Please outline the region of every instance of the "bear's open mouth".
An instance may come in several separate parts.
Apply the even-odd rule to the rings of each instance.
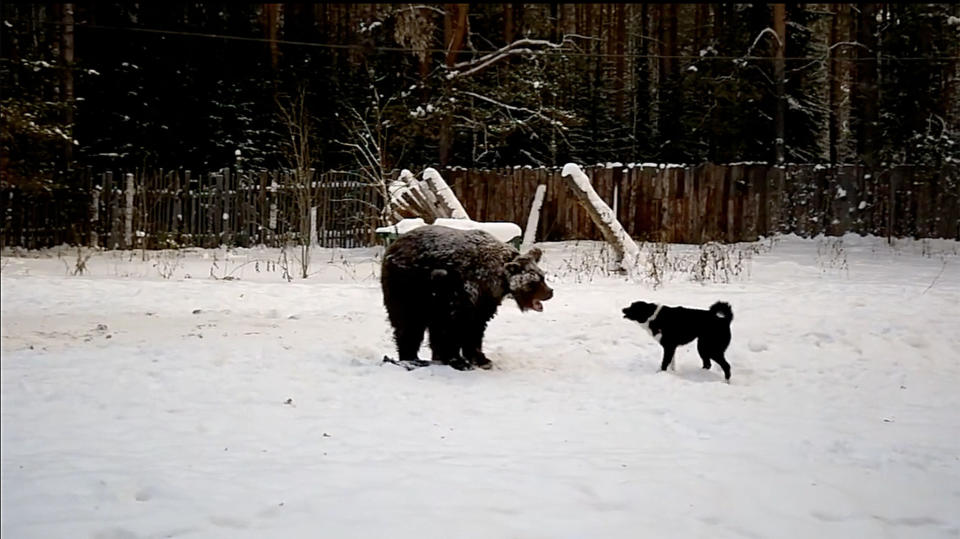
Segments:
[[[535,299],[532,302],[531,308],[536,311],[539,312],[543,312],[543,306],[542,301]]]

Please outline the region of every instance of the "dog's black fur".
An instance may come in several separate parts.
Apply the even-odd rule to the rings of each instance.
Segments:
[[[664,353],[660,370],[665,370],[671,365],[677,346],[684,345],[697,339],[697,349],[702,359],[704,369],[711,368],[711,360],[717,363],[724,371],[725,379],[729,381],[731,374],[730,366],[723,355],[731,340],[730,325],[733,318],[732,308],[725,302],[716,302],[708,310],[661,306],[657,304],[637,301],[622,310],[624,317],[644,325],[661,345]]]

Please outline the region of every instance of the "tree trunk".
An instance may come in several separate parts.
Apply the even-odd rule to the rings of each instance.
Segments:
[[[63,74],[63,98],[65,106],[64,120],[69,138],[65,144],[64,157],[67,170],[72,169],[73,153],[74,121],[74,82],[73,67],[75,50],[74,45],[74,23],[75,5],[71,3],[62,4],[62,43],[61,52],[64,65]]]
[[[633,102],[632,141],[633,145],[631,158],[635,161],[640,160],[639,147],[640,133],[638,129],[641,123],[647,124],[649,120],[649,94],[650,90],[649,61],[646,57],[648,53],[648,37],[649,8],[647,3],[642,3],[640,10],[640,24],[637,34],[637,44],[631,46],[639,48],[640,56],[634,60],[633,70],[635,74],[635,86],[633,90]]]
[[[455,64],[458,52],[462,48],[467,32],[467,15],[470,4],[445,4],[444,28],[445,32],[444,45],[447,51],[446,58],[446,67],[451,67]],[[440,122],[439,142],[439,161],[441,166],[445,166],[449,161],[452,142],[452,134],[453,118],[451,112],[446,112]]]
[[[859,4],[860,14],[855,18],[857,25],[857,41],[863,46],[858,48],[858,61],[856,65],[856,97],[855,106],[857,126],[857,152],[859,159],[869,167],[877,166],[876,150],[878,146],[877,129],[877,117],[879,92],[878,85],[878,66],[879,50],[877,36],[876,4]]]
[[[830,164],[836,164],[838,160],[839,125],[839,109],[842,97],[840,54],[840,47],[833,47],[840,41],[841,10],[845,9],[843,4],[832,4],[833,16],[831,20],[828,42],[828,57],[829,109],[828,132],[829,160]]]
[[[653,45],[648,53],[653,52],[648,60],[649,72],[649,107],[648,124],[651,129],[651,137],[654,142],[660,138],[660,92],[662,79],[661,68],[661,63],[657,55],[662,54],[662,41],[663,37],[662,26],[662,12],[664,8],[661,4],[650,4],[649,12],[650,17],[648,30],[645,34],[653,36]]]
[[[673,93],[673,84],[676,80],[677,58],[677,4],[664,4],[659,7],[660,16],[659,21],[661,45],[661,52],[658,91],[659,96],[658,111],[658,117],[661,146],[667,153],[661,153],[661,158],[672,158],[672,150],[663,144],[667,141],[671,142],[670,147],[675,147],[677,130],[676,119],[672,112],[679,105],[674,101],[678,98]]]
[[[786,29],[786,15],[785,4],[773,4],[773,26],[778,39],[775,49],[775,72],[776,94],[775,137],[775,163],[781,166],[785,160],[785,129],[786,107],[785,84],[785,65]]]
[[[564,35],[568,35],[577,33],[576,4],[570,4],[566,3],[561,5],[561,27]]]
[[[948,50],[948,54],[953,57],[952,61],[946,64],[945,87],[942,100],[948,126],[960,126],[960,40],[954,40],[952,50]],[[955,4],[953,10],[953,16],[960,19],[960,4]]]
[[[613,38],[615,42],[614,52],[616,56],[616,75],[615,79],[616,103],[616,116],[618,122],[622,122],[625,106],[625,85],[627,77],[626,72],[626,61],[624,48],[626,39],[626,24],[628,6],[623,4],[616,4],[612,7],[615,27],[615,33]]]
[[[704,28],[707,17],[708,6],[707,4],[697,3],[695,4],[694,23],[694,54],[698,55],[699,51],[703,49],[703,45],[705,41],[705,33]]]
[[[264,4],[265,21],[267,37],[269,46],[272,70],[277,71],[279,63],[279,49],[277,41],[281,23],[281,19],[283,4]]]

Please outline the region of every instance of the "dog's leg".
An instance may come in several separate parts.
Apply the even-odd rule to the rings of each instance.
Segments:
[[[676,346],[663,345],[664,354],[661,366],[661,370],[665,371],[669,365],[675,371],[674,356]]]
[[[725,375],[725,379],[729,382],[731,375],[731,369],[729,363],[725,359],[722,352],[714,356],[713,360],[721,367]]]
[[[698,339],[697,345],[697,349],[700,356],[702,360],[703,369],[710,369],[711,365],[710,352],[704,348],[703,339]]]

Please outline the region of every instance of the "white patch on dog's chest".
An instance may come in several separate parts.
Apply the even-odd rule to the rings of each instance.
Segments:
[[[662,332],[658,333],[654,333],[654,332],[650,326],[651,322],[655,321],[661,309],[662,309],[662,305],[658,305],[654,312],[646,321],[641,324],[651,335],[658,343],[661,341],[662,336]]]

